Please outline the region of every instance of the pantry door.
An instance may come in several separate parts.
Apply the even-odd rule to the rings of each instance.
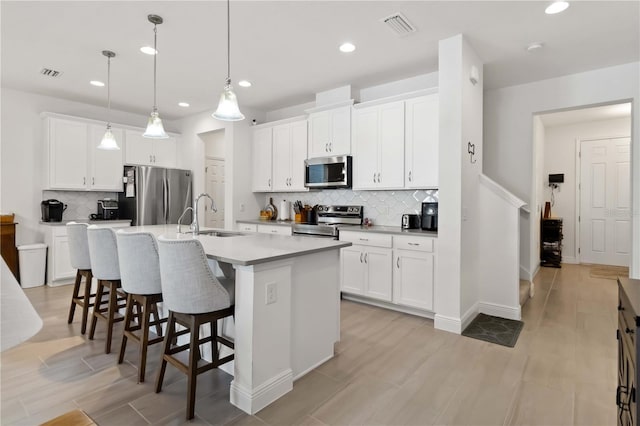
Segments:
[[[587,263],[622,266],[629,266],[631,243],[631,207],[630,138],[614,138],[608,139],[581,141],[580,146],[580,262]]]
[[[224,229],[225,203],[224,194],[225,196],[225,161],[222,159],[206,158],[205,164],[206,186],[206,193],[210,194],[214,200],[218,212],[213,212],[210,208],[210,203],[205,200],[205,225],[208,227]]]

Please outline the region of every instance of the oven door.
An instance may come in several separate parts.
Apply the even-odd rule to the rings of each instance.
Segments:
[[[334,226],[320,225],[298,224],[294,224],[292,228],[292,232],[293,236],[320,238],[338,239],[337,230]]]
[[[312,188],[351,188],[352,174],[351,170],[352,158],[349,156],[338,156],[336,157],[329,157],[317,158],[305,160],[305,187]]]

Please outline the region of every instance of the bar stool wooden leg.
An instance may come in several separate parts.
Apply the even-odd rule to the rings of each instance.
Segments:
[[[91,293],[92,277],[93,279],[92,272],[89,270],[84,272],[85,281],[84,298],[84,302],[82,308],[83,313],[82,314],[81,333],[84,334],[86,333],[87,322],[89,313],[89,309],[92,305],[91,300]]]
[[[158,374],[156,382],[156,387],[155,392],[158,393],[161,391],[165,372],[167,364],[167,359],[166,361],[165,355],[169,354],[171,342],[174,340],[175,326],[175,319],[173,311],[169,311],[166,331],[163,346],[161,358],[161,365]]]
[[[121,342],[120,351],[118,361],[119,364],[123,363],[128,338],[127,333],[131,328],[131,323],[133,315],[133,302],[131,294],[127,294],[125,314],[124,323],[124,329],[123,336]]]
[[[97,322],[98,314],[102,304],[103,292],[104,286],[102,280],[98,280],[98,284],[97,288],[96,297],[94,304],[93,314],[92,316],[89,337],[90,340],[93,340],[94,338]]]
[[[142,309],[143,309],[142,316],[142,321],[141,325],[142,329],[142,335],[140,344],[139,365],[138,383],[144,382],[146,366],[147,351],[149,342],[149,323],[151,304],[149,298],[143,295],[142,300],[143,298]]]
[[[76,305],[76,301],[79,297],[80,291],[80,287],[82,276],[80,270],[77,270],[73,291],[69,312],[68,319],[68,324],[71,324],[73,321]]]
[[[105,349],[105,353],[111,353],[111,343],[113,332],[113,328],[114,322],[115,312],[117,308],[117,298],[116,283],[109,281],[109,299],[107,317],[107,335]]]
[[[194,418],[195,410],[196,389],[197,381],[197,374],[199,355],[199,328],[200,324],[196,315],[191,316],[189,325],[190,331],[190,347],[188,371],[187,373],[188,379],[187,409],[186,418],[188,420]]]

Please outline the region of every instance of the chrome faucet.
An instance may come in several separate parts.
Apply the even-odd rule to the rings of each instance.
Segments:
[[[181,222],[184,217],[189,210],[191,210],[193,213],[193,208],[189,206],[190,207],[187,207],[178,219],[177,233],[178,232],[180,235],[181,231]]]
[[[202,193],[198,195],[194,201],[193,209],[194,217],[191,227],[194,236],[199,234],[198,210],[198,201],[203,197],[208,197],[211,202],[211,209],[213,212],[217,212],[213,198],[209,194],[205,193]]]

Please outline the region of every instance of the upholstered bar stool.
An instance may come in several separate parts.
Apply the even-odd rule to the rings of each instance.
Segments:
[[[105,347],[105,353],[111,353],[111,342],[114,322],[123,321],[123,316],[116,316],[118,309],[124,308],[125,295],[121,288],[121,281],[115,232],[110,228],[99,228],[94,225],[87,228],[88,242],[93,275],[97,280],[97,288],[90,330],[89,339],[93,340],[98,319],[105,321],[107,325],[107,335]],[[105,297],[108,293],[108,298]]]
[[[157,304],[163,300],[162,293],[158,252],[157,244],[153,235],[149,233],[129,233],[120,231],[116,233],[122,289],[126,292],[127,296],[124,323],[124,331],[119,355],[118,364],[123,362],[128,338],[138,343],[140,349],[138,365],[138,382],[144,382],[147,356],[147,346],[162,342],[162,323],[168,320],[159,318]],[[134,322],[134,306],[137,306],[138,323]],[[149,330],[151,326],[155,327],[156,334],[150,338]],[[154,319],[150,321],[152,314]]]
[[[233,349],[235,345],[229,340],[217,334],[217,320],[234,315],[234,282],[230,280],[219,281],[208,266],[206,255],[199,241],[194,239],[168,239],[161,236],[158,241],[162,290],[165,305],[169,312],[168,322],[164,340],[162,360],[156,383],[156,392],[161,392],[167,361],[188,376],[187,410],[186,415],[187,420],[194,418],[197,375],[217,367],[233,359],[233,354],[220,358],[218,343]],[[212,363],[201,361],[200,345],[211,342]],[[211,335],[201,339],[199,337],[200,326],[208,323],[211,328]],[[184,333],[190,333],[190,340],[188,344],[178,345],[175,338]],[[188,365],[178,359],[177,354],[189,349]],[[185,329],[176,333],[176,324],[182,325]]]
[[[66,226],[67,231],[71,266],[77,270],[69,313],[68,320],[69,325],[73,322],[76,306],[80,306],[82,310],[81,333],[85,335],[89,308],[93,306],[90,298],[96,296],[91,291],[92,274],[87,235],[87,229],[88,225],[83,223],[69,222]],[[82,278],[84,278],[84,288],[82,291]]]

